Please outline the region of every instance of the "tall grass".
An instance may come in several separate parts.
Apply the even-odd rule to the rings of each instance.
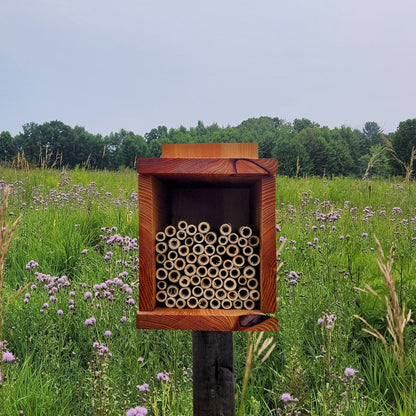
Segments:
[[[48,170],[22,171],[1,169],[0,189],[10,188],[6,227],[10,228],[21,214],[20,224],[15,228],[4,263],[2,291],[3,319],[3,350],[13,354],[14,362],[2,362],[2,386],[0,390],[0,415],[18,414],[22,410],[25,415],[124,415],[130,409],[143,406],[153,415],[192,415],[192,339],[189,331],[142,331],[135,328],[138,293],[138,253],[137,176],[135,172],[52,171]],[[397,377],[400,372],[395,353],[363,330],[366,326],[353,315],[360,316],[386,339],[390,336],[384,299],[390,293],[380,275],[379,252],[372,236],[376,234],[384,247],[394,247],[390,271],[394,278],[398,304],[414,310],[416,301],[415,273],[416,269],[416,184],[349,179],[291,179],[278,176],[276,218],[278,229],[277,256],[280,269],[277,276],[279,331],[250,339],[245,333],[234,333],[237,405],[245,415],[371,415],[414,414],[416,360],[414,323],[409,321],[403,330],[404,350],[402,355],[405,378]],[[367,285],[379,294],[380,298],[356,291]],[[266,338],[270,344],[260,351]]]

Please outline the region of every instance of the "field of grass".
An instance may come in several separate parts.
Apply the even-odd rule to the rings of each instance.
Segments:
[[[135,328],[138,293],[138,249],[137,176],[135,172],[37,171],[24,172],[0,168],[1,202],[5,186],[12,186],[4,231],[21,215],[5,260],[1,295],[3,325],[0,329],[0,415],[65,416],[146,414],[138,408],[145,407],[149,415],[192,415],[192,337],[189,331],[140,331]],[[414,321],[407,322],[408,311],[416,308],[416,184],[348,179],[291,179],[278,176],[276,214],[278,263],[282,264],[277,277],[279,332],[265,335],[258,345],[271,336],[275,348],[263,363],[264,354],[255,355],[244,382],[247,343],[255,344],[259,334],[234,333],[237,405],[243,415],[416,415],[416,334]],[[379,268],[389,262],[388,255],[391,246],[393,259],[391,274]],[[380,243],[386,259],[381,258],[375,235]]]

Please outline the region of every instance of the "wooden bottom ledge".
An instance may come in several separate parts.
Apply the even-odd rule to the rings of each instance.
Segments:
[[[170,330],[177,329],[182,330],[205,331],[257,331],[274,332],[278,331],[278,318],[267,316],[259,310],[223,310],[201,309],[171,309],[158,307],[152,311],[138,311],[136,323],[137,328],[142,329],[166,329]]]

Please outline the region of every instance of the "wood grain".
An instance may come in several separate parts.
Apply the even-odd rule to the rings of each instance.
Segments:
[[[182,329],[200,331],[278,331],[278,317],[269,317],[259,310],[245,311],[247,310],[237,310],[183,309],[179,310],[162,308],[157,307],[152,311],[140,311],[137,315],[137,328],[146,329]]]
[[[258,158],[258,143],[191,143],[189,144],[162,144],[162,158]]]

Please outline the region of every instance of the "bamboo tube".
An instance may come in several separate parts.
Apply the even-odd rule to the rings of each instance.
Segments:
[[[232,308],[233,304],[229,299],[223,299],[221,303],[222,308],[226,310],[228,310]]]
[[[255,274],[256,276],[256,272],[254,268],[255,267],[250,266],[246,266],[243,271],[243,275],[247,278],[254,278]]]
[[[170,271],[168,275],[168,278],[171,283],[178,283],[181,277],[181,275],[179,271],[175,269],[174,269]]]
[[[175,261],[174,265],[177,270],[179,270],[179,271],[184,269],[186,265],[186,263],[184,259],[183,258],[179,258]]]
[[[232,229],[231,224],[223,224],[220,226],[220,230],[219,230],[221,235],[227,235],[231,233],[232,231]]]
[[[247,257],[253,254],[254,250],[253,251],[253,247],[252,247],[248,245],[242,248],[242,250],[243,255],[245,255]]]
[[[185,230],[178,230],[178,232],[176,234],[176,238],[181,241],[183,241],[187,238],[187,234]]]
[[[222,279],[226,279],[228,277],[229,273],[227,269],[222,269],[224,268],[220,269],[219,268],[218,276]]]
[[[198,266],[197,270],[197,274],[201,277],[203,277],[207,275],[207,268],[204,266]]]
[[[218,300],[222,300],[226,298],[227,294],[227,292],[223,289],[218,289],[216,292],[216,297]]]
[[[237,299],[233,301],[233,303],[234,309],[235,309],[239,310],[243,308],[243,302],[239,299]]]
[[[186,237],[184,241],[184,242],[186,246],[190,247],[194,245],[194,239],[191,237]]]
[[[211,256],[209,260],[211,265],[215,267],[220,267],[222,263],[223,260],[222,259],[219,255],[215,254]]]
[[[224,246],[226,246],[228,243],[228,237],[225,235],[220,235],[218,238],[218,244]]]
[[[233,262],[229,259],[225,259],[227,260],[224,260],[223,264],[223,268],[227,269],[225,270],[230,270],[233,266]]]
[[[174,298],[178,295],[179,291],[178,287],[175,285],[169,285],[166,290],[169,297]]]
[[[214,298],[210,300],[210,305],[211,309],[219,309],[221,307],[221,303],[218,299]]]
[[[155,240],[158,242],[161,242],[165,240],[166,238],[166,234],[164,232],[160,231],[158,232],[157,232],[155,236]]]
[[[167,270],[171,270],[173,269],[175,264],[173,264],[175,263],[169,260],[166,260],[164,264],[164,268]],[[176,264],[176,261],[175,262]]]
[[[166,253],[168,249],[168,245],[164,242],[159,242],[155,245],[155,249],[156,253],[160,253],[162,254]]]
[[[205,288],[203,296],[206,300],[210,300],[214,298],[215,294],[214,290],[210,288],[206,289]]]
[[[179,286],[181,286],[183,288],[189,287],[191,282],[191,279],[187,276],[181,276],[179,280]]]
[[[201,222],[198,226],[198,230],[199,232],[204,234],[209,232],[210,230],[210,226],[208,222]]]
[[[260,241],[259,237],[255,235],[252,235],[249,239],[249,245],[252,247],[257,247],[259,245]]]
[[[243,248],[247,246],[248,246],[248,240],[246,238],[240,237],[239,238],[237,242],[237,245],[241,248]]]
[[[216,248],[216,253],[221,256],[223,256],[226,252],[226,247],[223,245],[217,245]]]
[[[166,280],[160,280],[162,281],[158,281],[156,285],[158,290],[163,291],[165,291],[167,287],[167,283]]]
[[[156,256],[156,262],[159,264],[163,264],[166,260],[166,255],[161,253],[158,253]]]
[[[205,254],[208,254],[206,255],[211,256],[215,254],[215,248],[214,246],[209,244],[205,246]]]
[[[167,292],[165,290],[161,290],[156,293],[156,300],[161,303],[164,303],[166,300],[168,296],[167,297]]]
[[[171,238],[168,243],[169,248],[172,250],[177,250],[179,248],[180,244],[179,240],[176,238]]]
[[[219,269],[216,267],[212,266],[208,268],[207,273],[209,277],[213,278],[219,275],[218,274]]]
[[[239,232],[241,236],[242,237],[246,238],[246,239],[251,237],[253,233],[251,228],[248,226],[242,226],[239,228]]]
[[[238,297],[237,291],[236,290],[232,290],[227,292],[227,298],[231,301],[235,301]]]
[[[199,232],[197,232],[193,237],[193,238],[195,242],[195,243],[200,244],[204,243],[205,242],[205,238],[203,234]]]
[[[188,235],[192,236],[196,234],[197,232],[198,231],[196,226],[192,224],[189,224],[186,230]]]
[[[204,253],[202,254],[200,254],[197,259],[197,263],[202,266],[205,266],[209,264],[209,257]]]
[[[237,244],[238,240],[239,240],[239,236],[235,233],[230,233],[228,236],[228,242],[231,244]]]
[[[186,261],[188,264],[192,264],[196,263],[197,259],[197,255],[196,257],[195,253],[189,253],[186,257]]]
[[[172,236],[173,238],[176,233],[176,228],[174,226],[170,225],[168,225],[165,229],[164,231],[166,235],[166,237],[171,238]]]
[[[186,300],[185,300],[182,298],[178,298],[177,300],[176,298],[176,302],[175,305],[177,309],[184,309],[186,306]]]
[[[248,261],[251,266],[258,266],[260,263],[260,256],[256,254],[252,254],[252,255],[248,257]]]
[[[207,289],[211,287],[212,283],[212,279],[209,278],[209,277],[205,277],[201,279],[201,286],[203,289]]]
[[[226,248],[226,252],[228,256],[233,257],[238,255],[240,250],[238,246],[235,244],[229,244]]]
[[[224,282],[224,288],[228,291],[234,291],[237,287],[237,283],[234,279],[230,278],[226,278]]]
[[[187,299],[187,303],[186,301],[188,307],[192,309],[196,308],[198,305],[198,299],[195,297],[191,297]]]
[[[168,273],[166,269],[162,268],[158,268],[156,271],[156,278],[159,280],[164,280],[168,277]]]
[[[238,256],[233,257],[233,262],[234,266],[239,267],[240,267],[244,266],[245,260],[243,256],[240,255],[236,255]]]
[[[223,280],[218,277],[212,280],[212,288],[216,290],[220,289],[223,285]]]
[[[166,307],[170,308],[174,308],[176,306],[176,302],[175,298],[171,297],[168,297],[165,302]]]
[[[184,245],[180,245],[178,248],[178,252],[182,257],[186,257],[189,254],[190,250],[188,246]]]
[[[200,298],[202,299],[199,299],[198,303],[198,307],[201,309],[207,309],[209,305],[209,302],[204,298]]]
[[[255,308],[255,304],[252,299],[248,299],[244,300],[244,309],[251,310],[253,310]]]
[[[254,301],[258,301],[260,298],[260,292],[257,290],[250,290],[249,295],[250,299]]]
[[[259,285],[259,284],[258,280],[254,278],[249,278],[251,279],[248,279],[247,283],[247,287],[250,289],[257,289]]]
[[[205,236],[205,242],[208,244],[214,244],[217,240],[217,234],[216,236],[215,232],[209,231]]]
[[[239,268],[233,267],[233,268],[229,270],[229,275],[230,277],[235,279],[239,277],[241,273]]]
[[[240,288],[238,291],[238,298],[243,301],[249,298],[249,291],[245,288]]]
[[[192,276],[196,274],[197,270],[197,268],[195,264],[194,264],[191,263],[186,265],[184,271],[187,276]]]
[[[179,298],[181,298],[185,300],[189,298],[191,295],[191,289],[188,287],[182,287],[179,291]]]
[[[168,251],[167,256],[167,258],[171,261],[175,261],[178,257],[178,253],[175,251]]]
[[[200,276],[196,275],[195,275],[190,278],[191,285],[192,284],[194,286],[200,286],[201,282],[201,280]]]
[[[242,287],[247,285],[247,278],[244,276],[240,276],[238,279],[238,285]]]
[[[202,286],[195,286],[192,290],[192,295],[197,298],[201,297],[203,295],[204,291],[201,287]]]
[[[177,224],[179,230],[187,231],[186,230],[188,226],[188,223],[184,220],[182,220],[178,222],[178,226]]]
[[[196,255],[200,255],[204,253],[204,246],[201,244],[195,244],[192,249],[193,251]]]

